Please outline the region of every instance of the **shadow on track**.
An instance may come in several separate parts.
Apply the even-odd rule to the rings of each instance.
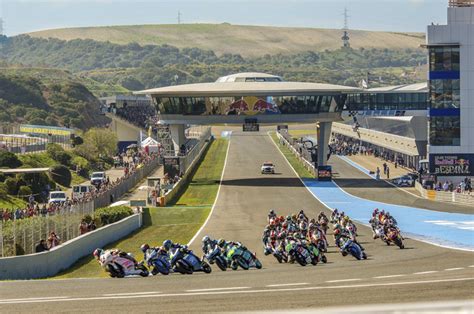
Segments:
[[[298,178],[286,178],[272,177],[268,176],[270,177],[260,178],[239,179],[227,180],[223,180],[221,184],[231,186],[247,186],[252,187],[250,186],[269,187],[303,187],[303,185]]]

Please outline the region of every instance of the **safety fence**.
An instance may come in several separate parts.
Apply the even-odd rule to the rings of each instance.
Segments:
[[[63,207],[52,215],[50,214],[36,216],[23,219],[3,221],[0,221],[0,251],[1,257],[29,254],[36,252],[36,247],[41,239],[47,242],[50,237],[52,232],[56,233],[57,238],[60,243],[70,240],[80,235],[79,226],[85,215],[93,215],[94,211],[94,206],[93,202],[86,202]]]
[[[42,215],[15,220],[4,221],[0,220],[0,257],[30,254],[36,252],[36,246],[42,239],[47,241],[51,234],[51,232],[55,232],[61,243],[72,239],[80,235],[79,226],[84,216],[89,215],[93,216],[95,209],[107,206],[117,200],[133,188],[161,164],[161,158],[155,157],[128,175],[123,177],[119,183],[108,190],[103,192],[90,201],[64,206],[53,214]]]
[[[196,159],[196,157],[200,155],[203,148],[211,137],[212,136],[210,127],[201,127],[198,129],[193,129],[193,131],[189,133],[188,137],[197,139],[198,142],[194,146],[185,156],[180,156],[180,168],[183,173],[187,172],[191,165]]]
[[[474,207],[474,194],[459,193],[455,191],[452,192],[446,191],[426,190],[417,180],[414,185],[416,189],[424,198],[435,201],[456,203],[469,206]]]
[[[307,170],[314,176],[316,176],[316,172],[314,164],[309,161],[310,155],[306,148],[298,143],[284,130],[276,133],[279,140],[280,144],[289,148],[289,149],[301,163],[304,167]]]

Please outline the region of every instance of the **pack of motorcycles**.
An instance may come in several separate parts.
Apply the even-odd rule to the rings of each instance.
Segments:
[[[212,269],[210,264],[216,264],[223,272],[230,268],[235,271],[239,268],[246,270],[250,268],[262,269],[262,264],[256,256],[243,245],[237,243],[229,246],[224,252],[218,245],[211,249],[207,254],[200,258],[185,246],[179,248],[169,253],[156,248],[150,248],[144,254],[144,260],[139,263],[129,254],[125,253],[119,254],[106,253],[101,258],[101,264],[111,277],[122,278],[126,276],[135,275],[146,277],[150,274],[155,275],[159,274],[166,275],[174,272],[182,274],[191,274],[195,272],[211,273]],[[327,263],[326,254],[328,245],[325,238],[314,245],[304,240],[293,239],[272,249],[266,245],[264,249],[265,255],[272,255],[280,262],[296,262],[302,266],[315,265],[319,262]],[[338,237],[336,244],[344,257],[349,254],[358,260],[367,259],[366,254],[355,238],[348,236]],[[393,229],[383,236],[380,230],[373,228],[374,238],[379,238],[388,245],[392,243],[404,249],[401,235],[398,229]],[[331,223],[337,223],[332,218]]]

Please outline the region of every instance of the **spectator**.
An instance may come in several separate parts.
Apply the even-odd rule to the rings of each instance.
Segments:
[[[43,239],[41,239],[39,243],[36,245],[35,250],[36,253],[40,253],[45,251],[49,251],[49,249],[47,245],[45,240]]]
[[[376,180],[379,180],[380,178],[380,169],[381,168],[377,167],[376,172]]]
[[[52,231],[49,236],[47,241],[49,250],[50,249],[53,248],[59,245],[60,243],[60,238],[56,235],[54,231]]]
[[[92,231],[97,229],[95,228],[97,228],[95,223],[93,219],[88,225],[88,231]]]
[[[89,231],[88,226],[88,225],[85,220],[82,220],[79,226],[79,230],[81,235],[87,233]]]
[[[390,169],[388,165],[386,167],[386,176],[388,180],[390,177]]]

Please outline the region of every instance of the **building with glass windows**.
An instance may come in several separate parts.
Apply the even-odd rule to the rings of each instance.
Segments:
[[[474,1],[468,0],[451,0],[448,10],[447,25],[428,25],[427,40],[427,46],[429,53],[429,98],[430,102],[429,113],[429,149],[430,171],[442,177],[447,176],[460,178],[474,175]]]

